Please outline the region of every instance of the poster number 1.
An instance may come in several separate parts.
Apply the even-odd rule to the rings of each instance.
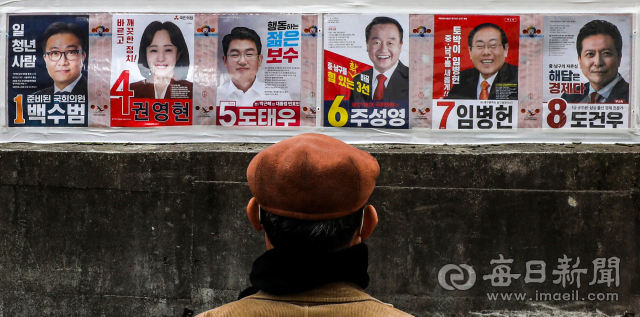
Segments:
[[[16,103],[16,117],[14,120],[14,124],[24,124],[25,120],[23,114],[23,98],[22,94],[19,94],[13,99]]]

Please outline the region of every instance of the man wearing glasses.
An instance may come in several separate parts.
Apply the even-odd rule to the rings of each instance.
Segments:
[[[87,95],[87,79],[82,75],[82,71],[86,57],[87,46],[87,37],[81,27],[73,23],[55,22],[48,27],[44,32],[42,42],[43,56],[49,76],[53,79],[54,85],[36,92],[35,94],[46,95],[60,94],[83,95]]]
[[[489,100],[518,100],[518,67],[505,62],[509,48],[507,35],[500,27],[492,23],[484,23],[475,27],[468,35],[469,54],[475,68],[465,70],[460,73],[460,80],[458,84],[454,85],[445,99],[466,99]]]
[[[276,88],[269,88],[270,93],[274,95],[265,95],[265,84],[257,79],[258,70],[262,63],[263,57],[261,53],[262,46],[260,37],[254,30],[244,27],[235,27],[229,34],[225,35],[222,41],[223,50],[224,54],[223,58],[224,64],[231,78],[231,80],[224,85],[218,88],[218,102],[225,101],[235,102],[235,106],[240,107],[253,107],[255,101],[268,101],[272,100],[287,101],[291,100],[290,95]]]

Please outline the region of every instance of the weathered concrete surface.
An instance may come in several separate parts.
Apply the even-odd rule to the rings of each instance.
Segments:
[[[619,317],[626,312],[640,313],[640,262],[638,258],[640,214],[640,145],[521,145],[477,146],[360,145],[380,161],[382,171],[371,202],[378,209],[380,224],[369,241],[370,251],[371,294],[417,316],[487,316],[501,310],[538,311],[543,315],[604,313]],[[180,316],[185,306],[199,312],[233,300],[246,285],[252,261],[265,250],[262,234],[254,231],[245,218],[245,206],[251,196],[245,177],[246,167],[253,156],[268,145],[244,144],[168,145],[124,145],[76,144],[56,145],[0,144],[0,316]],[[570,293],[577,289],[580,295],[616,293],[618,300],[585,301],[488,300],[487,293],[527,293],[527,299],[538,293]],[[438,282],[439,269],[448,264],[469,264],[478,275],[474,286],[467,290],[446,291]],[[620,258],[619,286],[593,283],[595,258]],[[494,286],[482,277],[493,272],[500,254],[514,262],[509,264],[512,274],[522,274],[508,286]],[[555,284],[559,261],[566,254],[571,260],[568,270],[585,269],[580,286]],[[541,260],[546,263],[546,280],[541,283],[525,283],[526,261]]]

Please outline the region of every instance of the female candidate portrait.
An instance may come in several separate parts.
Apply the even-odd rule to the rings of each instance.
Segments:
[[[186,80],[190,64],[188,48],[180,28],[172,22],[164,22],[154,21],[145,28],[140,41],[138,67],[142,76],[146,79],[130,84],[130,88],[134,93],[134,98],[173,99],[192,99],[192,83]]]

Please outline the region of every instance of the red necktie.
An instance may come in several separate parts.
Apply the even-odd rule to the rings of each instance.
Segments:
[[[591,99],[591,103],[597,103],[598,101],[601,97],[597,92],[594,92],[590,94]]]
[[[487,81],[483,81],[481,84],[482,91],[481,92],[479,98],[481,100],[488,100],[489,96],[489,92],[488,89],[490,86],[490,85]]]
[[[373,100],[382,100],[385,92],[385,85],[386,77],[382,74],[380,74],[376,77],[378,82],[375,91],[374,95]]]

